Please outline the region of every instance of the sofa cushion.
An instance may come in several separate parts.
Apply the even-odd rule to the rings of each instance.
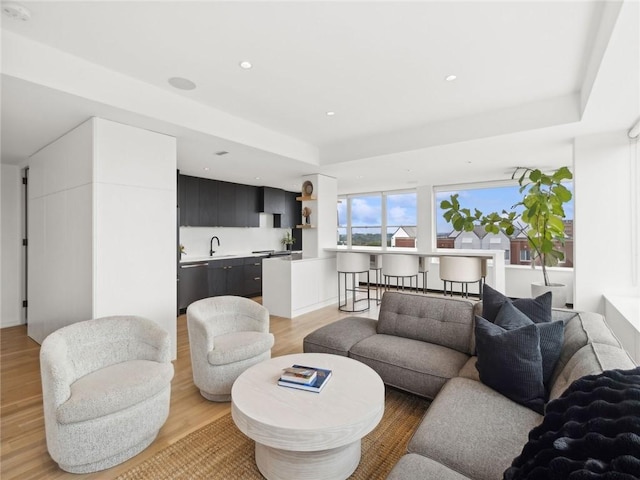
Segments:
[[[421,455],[409,453],[400,458],[400,459],[386,478],[386,480],[428,479],[447,480],[469,480],[469,478],[451,469],[446,466],[427,457]]]
[[[547,322],[551,321],[552,315],[552,310],[551,306],[552,296],[550,291],[535,298],[520,298],[513,301],[513,305],[531,319],[534,323]],[[482,317],[491,322],[494,322],[497,315],[504,302],[511,301],[508,297],[487,285],[483,286],[483,310]]]
[[[428,457],[467,477],[477,480],[497,480],[502,478],[502,474],[520,452],[523,444],[527,441],[527,433],[542,421],[542,416],[514,402],[487,386],[473,380],[462,378],[453,378],[446,384],[430,406],[425,416],[408,445],[408,451]],[[423,476],[417,478],[439,478]]]
[[[564,336],[564,323],[561,321],[543,322],[535,324],[539,330],[540,336],[540,350],[542,358],[543,382],[546,387],[552,375],[562,349]],[[511,301],[506,301],[501,308],[495,320],[495,324],[507,330],[519,328],[534,323],[528,317],[514,306]]]
[[[554,372],[551,379],[551,388],[556,382],[556,380],[574,354],[586,345],[592,343],[596,343],[613,346],[621,347],[619,342],[608,326],[603,316],[599,314],[590,312],[577,312],[572,318],[565,322],[565,329],[563,347]],[[595,371],[587,373],[600,373]],[[569,385],[567,383],[564,388]]]
[[[576,352],[569,360],[557,377],[551,389],[549,397],[551,400],[559,397],[566,389],[572,383],[583,376],[602,373],[604,371],[618,368],[623,369],[631,369],[636,365],[624,349],[617,346],[597,343],[589,343]]]
[[[403,337],[433,343],[454,349],[467,354],[472,354],[473,321],[474,303],[466,300],[449,299],[391,292],[385,292],[380,308],[379,317],[377,327],[377,333]]]
[[[274,338],[273,334],[253,331],[246,331],[242,332],[233,332],[214,337],[214,348],[207,355],[207,360],[210,365],[224,365],[238,362],[255,357],[265,352],[270,350],[274,343]]]
[[[417,340],[389,335],[377,334],[361,341],[352,347],[349,356],[370,366],[380,375],[384,383],[425,397],[432,398],[438,393],[446,381],[455,376],[468,359],[468,355],[446,347]]]
[[[377,321],[373,319],[361,317],[348,317],[317,329],[305,337],[303,341],[303,351],[306,353],[326,353],[345,356],[348,356],[351,347],[366,338],[376,334]]]
[[[545,395],[540,348],[540,334],[537,326],[533,324],[511,330],[507,330],[480,317],[476,317],[477,367],[481,381],[511,399],[534,410],[539,413],[543,412]]]
[[[71,396],[56,410],[56,418],[59,423],[66,424],[81,422],[106,416],[131,407],[144,401],[170,387],[170,383],[174,372],[173,363],[162,363],[146,360],[131,360],[106,367],[95,371],[80,378],[70,386]]]

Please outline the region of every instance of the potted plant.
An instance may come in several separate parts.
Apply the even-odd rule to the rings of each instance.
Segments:
[[[458,201],[458,194],[452,195],[449,200],[442,201],[440,206],[444,211],[443,217],[450,223],[456,231],[471,231],[477,226],[483,226],[488,233],[498,233],[502,228],[509,237],[516,231],[521,231],[527,238],[532,254],[532,267],[539,263],[542,271],[544,283],[532,284],[532,295],[536,296],[545,291],[550,290],[554,291],[554,306],[564,306],[566,302],[565,285],[550,283],[547,267],[554,266],[564,259],[564,252],[560,249],[564,244],[566,238],[564,221],[565,215],[564,204],[571,200],[572,194],[561,182],[574,178],[567,167],[561,167],[549,175],[538,169],[524,168],[519,167],[514,172],[512,180],[520,170],[524,170],[518,181],[520,187],[519,192],[523,195],[522,200],[511,207],[511,211],[493,212],[485,215],[475,208],[473,214],[469,208],[463,208]]]
[[[295,238],[293,237],[292,236],[290,232],[287,232],[284,237],[283,236],[282,242],[285,246],[286,251],[287,250],[292,250],[293,243],[295,243]]]

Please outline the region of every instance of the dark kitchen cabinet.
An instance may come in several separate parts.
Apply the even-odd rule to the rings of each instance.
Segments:
[[[294,228],[302,222],[302,203],[296,200],[300,195],[300,193],[284,191],[285,204],[284,213],[280,215],[274,215],[274,228]]]
[[[178,204],[180,208],[180,226],[236,227],[259,227],[259,187],[183,175],[178,176]]]
[[[244,277],[243,272],[244,258],[235,258],[231,259],[225,259],[210,261],[208,270],[209,296],[232,295],[240,296],[243,295],[243,285]]]
[[[208,262],[196,262],[181,264],[178,271],[178,306],[179,310],[184,310],[192,303],[196,301],[209,296],[208,279]]]
[[[179,175],[178,180],[178,203],[180,210],[180,226],[200,226],[200,206],[199,202],[200,188],[200,178],[191,176]]]
[[[285,214],[285,194],[284,190],[270,187],[260,187],[260,212],[275,214]]]
[[[259,204],[259,188],[254,186],[239,184],[235,184],[236,188],[235,219],[236,226],[247,227],[259,227],[259,214],[258,210]]]
[[[262,295],[262,261],[264,257],[249,257],[244,259],[243,274],[244,279],[243,284],[243,296],[257,296]]]
[[[241,226],[237,224],[236,205],[236,194],[237,192],[236,185],[228,182],[218,182],[218,225],[214,225],[212,226],[231,227]]]
[[[213,180],[201,178],[199,183],[198,196],[199,218],[199,225],[204,226],[216,226],[219,224],[218,215],[218,205],[219,201],[218,196],[218,186],[220,182]]]

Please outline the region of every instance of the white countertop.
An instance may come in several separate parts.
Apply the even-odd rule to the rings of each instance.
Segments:
[[[194,255],[196,256],[191,256],[187,254],[183,255],[180,261],[180,264],[199,262],[205,262],[218,260],[238,258],[257,257],[267,257],[270,255],[267,253],[260,253],[242,252],[237,253],[217,253],[212,256],[205,255],[203,256]],[[301,253],[301,251],[292,251],[292,253]],[[281,258],[279,257],[272,257],[275,258]]]

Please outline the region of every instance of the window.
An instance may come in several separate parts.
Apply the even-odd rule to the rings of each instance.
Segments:
[[[397,193],[389,193],[385,195],[386,199],[386,213],[387,247],[403,247],[413,248],[417,246],[417,195],[414,190],[413,192]]]
[[[435,211],[437,226],[437,247],[454,248],[481,248],[498,249],[503,248],[505,252],[505,263],[510,264],[531,263],[531,252],[526,245],[526,238],[517,239],[518,231],[509,238],[504,231],[492,238],[486,238],[486,233],[481,229],[477,229],[472,232],[465,232],[464,236],[457,238],[461,234],[454,231],[451,225],[444,220],[443,211],[440,207],[441,200],[448,200],[452,194],[459,194],[458,198],[462,206],[472,209],[477,208],[484,213],[507,211],[512,210],[512,206],[521,201],[518,184],[514,181],[513,183],[473,184],[462,186],[437,188],[435,194]],[[574,206],[572,201],[565,205],[565,228],[567,236],[563,250],[565,254],[565,260],[558,265],[564,267],[573,267],[573,220]],[[475,246],[470,245],[470,239],[476,237],[466,237],[472,235],[478,236]],[[573,192],[573,182],[568,182],[564,185]]]
[[[415,191],[406,191],[402,192],[382,192],[367,194],[357,194],[339,197],[337,208],[337,245],[343,245],[380,247],[384,244],[387,248],[402,247],[415,247],[417,232],[417,195]]]
[[[382,230],[382,196],[379,194],[375,195],[354,196],[349,198],[350,210],[350,220],[351,246],[381,246],[382,242],[381,236]]]

